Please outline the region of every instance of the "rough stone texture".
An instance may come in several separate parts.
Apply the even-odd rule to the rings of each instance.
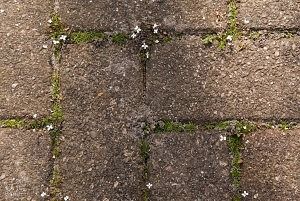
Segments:
[[[50,48],[44,49],[41,47],[46,44],[47,36],[45,35],[47,23],[51,10],[50,1],[39,0],[19,1],[11,1],[5,0],[1,2],[0,23],[1,28],[0,35],[1,40],[0,45],[0,107],[0,116],[23,116],[36,114],[41,115],[45,115],[49,113],[50,99],[50,83],[51,69],[48,61],[51,53]]]
[[[50,153],[50,139],[48,133],[8,129],[0,129],[0,171],[0,200],[9,200],[13,201],[22,200],[41,200],[41,193],[47,190],[47,186],[49,181],[49,176],[51,169],[49,165]]]
[[[281,201],[283,200],[292,201],[300,200],[300,141],[299,139],[300,129],[287,131],[273,130],[260,131],[253,134],[246,135],[245,139],[245,149],[243,152],[243,160],[241,188],[250,194],[243,200],[257,200],[266,201],[264,200]]]
[[[203,200],[231,200],[232,194],[232,190],[230,178],[230,156],[226,141],[220,141],[220,135],[226,136],[226,133],[201,131],[194,133],[176,133],[156,134],[152,135],[151,144],[150,167],[150,183],[152,184],[150,200],[160,201],[180,201]]]
[[[119,0],[115,1],[107,0],[82,1],[78,0],[60,0],[60,14],[63,20],[66,24],[74,29],[95,30],[124,31],[130,31],[137,25],[142,24],[140,23],[152,24],[156,23],[161,25],[165,28],[175,29],[179,31],[193,29],[224,29],[226,26],[226,21],[227,3],[223,0],[175,0],[157,1],[147,0],[143,1],[131,0],[127,1]]]
[[[239,23],[243,26],[248,28],[265,29],[287,29],[300,28],[300,0],[263,0],[265,1],[259,0],[240,0],[238,6],[238,15]]]
[[[204,47],[200,37],[185,37],[164,45],[157,45],[151,54],[151,58],[147,67],[147,99],[154,116],[159,119],[177,119],[198,120],[235,119],[245,118],[252,119],[298,118],[300,113],[300,64],[299,37],[287,38],[280,38],[276,36],[269,36],[269,38],[262,36],[259,41],[245,40],[236,45],[236,50],[231,52],[219,51],[212,47]]]
[[[139,141],[134,130],[135,122],[143,115],[139,112],[142,96],[142,73],[139,64],[138,55],[133,54],[131,49],[114,45],[105,47],[97,48],[92,45],[86,45],[74,46],[70,45],[64,52],[64,56],[62,66],[62,86],[64,99],[63,104],[65,119],[63,133],[64,138],[61,144],[62,155],[59,161],[59,166],[62,171],[63,181],[62,191],[64,195],[70,196],[70,200],[93,200],[97,201],[101,200],[132,200],[137,201],[141,199],[141,188],[142,162],[139,153]]]

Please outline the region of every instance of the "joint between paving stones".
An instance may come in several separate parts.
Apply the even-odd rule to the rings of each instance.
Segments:
[[[51,126],[46,129],[50,129],[51,149],[50,170],[49,177],[49,200],[54,201],[61,200],[62,198],[60,187],[62,181],[62,177],[59,168],[58,164],[56,162],[61,153],[59,148],[60,144],[60,138],[62,134],[62,124],[64,119],[63,116],[63,112],[61,104],[61,98],[62,100],[61,92],[60,71],[59,66],[61,61],[62,55],[62,49],[66,40],[67,35],[64,27],[61,22],[61,19],[57,12],[58,2],[57,0],[54,0],[54,12],[51,17],[50,25],[51,31],[51,38],[53,43],[52,50],[51,63],[53,68],[51,82],[52,104],[52,110],[51,116],[47,119],[51,122]]]
[[[145,122],[143,122],[142,125],[143,132],[140,141],[140,155],[142,159],[143,164],[142,177],[143,182],[142,180],[143,185],[142,190],[142,200],[145,201],[149,201],[150,199],[150,189],[151,191],[149,180],[150,171],[149,169],[150,149],[149,137],[150,135],[150,129],[149,125]]]

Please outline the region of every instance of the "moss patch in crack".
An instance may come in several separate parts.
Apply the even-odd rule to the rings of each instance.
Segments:
[[[59,200],[60,192],[60,186],[62,182],[62,178],[60,174],[60,172],[57,166],[54,166],[52,173],[52,176],[50,182],[50,195],[51,199],[49,200],[54,201],[55,201]]]
[[[142,139],[140,145],[140,154],[142,158],[144,163],[146,164],[147,163],[149,158],[150,158],[150,147],[149,143],[146,139]],[[147,175],[145,178],[148,178],[148,174],[147,172],[146,176]]]
[[[281,121],[280,123],[279,121],[278,128],[279,128],[284,131],[292,129],[296,124],[292,122]]]
[[[59,37],[60,35],[64,34],[64,28],[62,24],[60,16],[57,14],[53,14],[51,18],[50,29],[51,27],[52,33],[52,37],[55,38]]]
[[[256,130],[257,128],[257,127],[254,123],[247,121],[237,121],[236,126],[235,124],[235,129],[238,134],[247,134],[252,132]]]
[[[3,128],[20,128],[24,127],[25,123],[25,121],[20,119],[7,119],[5,120],[0,120],[0,127]]]
[[[111,37],[112,42],[116,44],[121,45],[126,44],[126,43],[130,38],[127,34],[123,33],[115,33],[117,34],[113,34]]]
[[[155,125],[154,132],[158,133],[161,132],[192,132],[196,130],[197,129],[197,125],[193,123],[189,122],[190,123],[183,123],[171,121],[160,121]]]
[[[44,128],[49,125],[52,125],[56,127],[60,126],[63,120],[63,113],[62,108],[60,104],[61,95],[60,86],[60,79],[58,70],[54,70],[51,81],[52,89],[51,87],[52,93],[52,102],[53,100],[51,115],[47,117],[41,119],[35,120],[29,123],[27,127],[30,129],[39,129]]]
[[[90,32],[72,32],[69,36],[70,42],[73,43],[78,44],[85,43],[89,43],[97,40],[101,40],[106,39],[107,36],[102,32],[88,31]]]
[[[241,201],[241,196],[239,195],[234,195],[234,198],[233,196],[232,201]]]
[[[229,0],[228,5],[228,17],[229,15],[227,29],[225,32],[223,32],[216,34],[209,34],[203,37],[202,42],[206,45],[211,45],[215,43],[217,44],[217,45],[220,49],[224,49],[227,45],[228,42],[231,42],[237,40],[241,33],[240,32],[238,29],[237,22],[237,18],[238,10],[236,0]]]
[[[236,0],[230,0],[229,3],[228,7],[229,9],[229,21],[228,25],[229,27],[226,33],[226,37],[230,35],[231,37],[232,35],[232,40],[236,40],[239,37],[240,33],[237,27],[237,17],[238,11],[237,7]]]
[[[251,39],[255,41],[255,40],[259,39],[259,38],[261,35],[261,33],[257,31],[252,31],[252,33],[251,31],[249,35],[250,39]]]
[[[240,184],[241,170],[242,159],[241,154],[242,141],[242,138],[243,137],[236,134],[229,137],[227,141],[229,149],[233,159],[232,158],[231,166],[231,170],[230,172],[233,183],[233,185],[237,188],[239,188]]]
[[[244,120],[239,121],[235,120],[233,121],[223,121],[214,123],[210,123],[203,126],[207,129],[212,129],[224,131],[230,131],[237,135],[246,134],[254,131],[257,129],[257,125],[252,122]]]

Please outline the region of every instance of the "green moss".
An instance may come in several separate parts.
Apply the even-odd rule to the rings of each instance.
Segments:
[[[241,201],[241,196],[239,195],[235,195],[232,199],[232,201]]]
[[[158,122],[155,127],[154,132],[192,132],[196,130],[198,126],[192,123],[184,123],[169,121],[165,121],[160,124]]]
[[[229,121],[225,121],[221,122],[213,123],[205,125],[205,128],[209,129],[224,130],[228,130],[230,128],[231,122]]]
[[[167,36],[163,37],[163,43],[169,43],[174,39],[170,36]]]
[[[26,127],[29,129],[42,129],[46,127],[48,125],[53,125],[54,122],[52,121],[51,116],[49,117],[47,117],[40,119],[35,120],[29,123]]]
[[[254,31],[250,33],[250,39],[255,40],[256,40],[262,35],[259,33],[260,32]]]
[[[245,134],[255,131],[257,127],[256,126],[256,125],[250,122],[246,121],[237,121],[236,126],[235,124],[235,129],[237,133],[241,134]]]
[[[69,35],[69,36],[71,43],[79,44],[83,43],[87,43],[92,42],[96,40],[101,40],[106,38],[106,36],[105,34],[101,32],[96,32],[93,31],[89,32],[74,32]]]
[[[202,40],[202,42],[206,45],[210,45],[214,43],[216,41],[218,41],[218,36],[215,34],[208,34],[210,35],[206,35]]]
[[[60,174],[60,172],[58,168],[58,167],[55,166],[53,169],[52,173],[52,177],[50,181],[50,197],[51,199],[49,200],[54,201],[59,200],[59,197],[58,199],[60,192],[60,186],[62,182],[62,178]]]
[[[236,0],[230,0],[229,5],[229,29],[227,30],[226,37],[230,35],[231,37],[232,35],[233,40],[235,40],[239,37],[240,33],[237,27],[237,17],[238,11],[237,7]]]
[[[204,37],[203,42],[205,45],[213,44],[215,41],[218,46],[218,48],[223,49],[225,48],[227,44],[229,39],[228,38],[230,35],[231,41],[233,41],[237,40],[240,35],[240,31],[238,30],[237,23],[237,17],[238,11],[237,7],[236,0],[230,0],[228,6],[229,17],[228,20],[228,26],[226,31],[221,33],[215,34],[211,34]]]
[[[115,43],[119,45],[123,45],[124,44],[129,40],[129,36],[127,34],[121,33],[117,33],[113,35],[112,34],[111,40],[112,38],[112,42]]]
[[[9,128],[21,128],[25,125],[25,121],[20,119],[9,119],[5,120],[0,120],[0,127]]]
[[[64,28],[62,24],[60,16],[57,14],[53,14],[51,18],[50,28],[52,29],[52,38],[57,39],[57,38],[65,33],[64,30]]]
[[[54,157],[59,157],[60,153],[59,144],[60,140],[59,140],[61,133],[61,131],[57,128],[56,128],[50,131],[51,142],[52,152],[52,153]]]
[[[54,101],[60,100],[60,78],[58,70],[54,70],[51,81],[52,89],[52,96],[53,100],[56,100]]]
[[[147,140],[145,139],[144,138],[141,142],[140,147],[140,153],[144,161],[147,161],[149,159],[150,155],[150,146]]]
[[[149,199],[149,196],[150,193],[148,189],[144,189],[143,192],[143,201],[149,201],[150,197]]]
[[[233,157],[231,165],[231,176],[235,187],[238,188],[240,184],[241,168],[242,159],[241,158],[241,151],[242,141],[242,137],[237,135],[233,135],[229,137],[227,141],[230,152]]]
[[[226,131],[230,129],[236,134],[240,135],[242,134],[246,134],[255,131],[256,129],[257,128],[255,124],[247,121],[223,121],[221,122],[213,123],[206,125],[205,124],[205,128],[210,129],[214,129],[224,131]]]
[[[279,128],[283,130],[288,130],[292,128],[293,126],[293,124],[291,123],[285,122],[287,121],[283,121],[278,124],[278,128]]]

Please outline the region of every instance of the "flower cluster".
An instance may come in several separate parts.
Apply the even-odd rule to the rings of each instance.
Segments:
[[[142,41],[141,48],[143,52],[144,53],[146,58],[148,59],[150,58],[150,54],[148,50],[149,48],[149,43],[150,43],[151,45],[151,41],[149,42],[148,40],[148,44],[147,41],[147,37],[146,39]],[[132,33],[130,37],[133,39],[137,38],[142,32],[142,30],[139,26],[135,26]],[[159,32],[159,28],[158,30],[159,25],[155,23],[152,27],[152,30],[154,34],[158,34]],[[156,40],[152,41],[153,42],[156,44],[160,42],[158,39],[154,39]],[[147,31],[146,32],[147,34]]]
[[[53,39],[53,44],[56,45],[62,43],[60,42],[64,43],[67,39],[67,35],[61,35],[57,38]]]

